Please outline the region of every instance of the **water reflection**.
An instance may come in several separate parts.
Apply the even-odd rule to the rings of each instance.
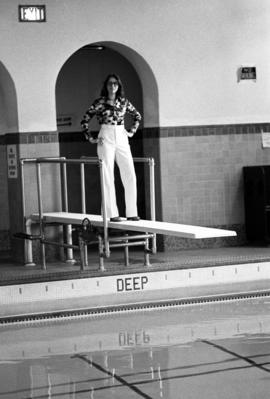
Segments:
[[[186,307],[179,309],[168,309],[85,319],[80,320],[33,324],[28,326],[0,327],[0,349],[1,353],[0,374],[0,398],[10,399],[25,398],[141,398],[197,398],[201,389],[205,390],[203,397],[217,397],[217,384],[220,379],[219,398],[235,397],[238,382],[244,378],[243,397],[239,392],[237,398],[264,397],[264,385],[258,383],[264,377],[269,384],[269,363],[270,357],[268,353],[270,325],[269,299],[259,299],[257,300]],[[247,396],[247,385],[250,392]]]

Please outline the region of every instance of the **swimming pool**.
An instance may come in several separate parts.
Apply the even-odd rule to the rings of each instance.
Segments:
[[[164,307],[163,309],[121,313],[112,315],[89,316],[57,320],[28,322],[24,324],[0,326],[0,350],[1,354],[0,375],[0,398],[10,399],[25,398],[95,398],[164,398],[168,399],[227,398],[268,398],[270,385],[270,297],[173,307]]]

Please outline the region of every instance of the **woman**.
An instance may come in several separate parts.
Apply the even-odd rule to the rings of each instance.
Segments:
[[[126,215],[128,220],[136,221],[140,220],[137,210],[137,189],[135,169],[129,144],[128,137],[133,137],[138,128],[141,119],[141,115],[129,101],[125,98],[123,86],[119,77],[115,74],[109,74],[104,83],[100,97],[94,101],[84,116],[81,124],[84,134],[90,143],[97,143],[97,152],[98,156],[103,162],[104,167],[105,187],[106,208],[107,214],[111,221],[116,222],[126,220],[120,217],[117,206],[114,179],[114,166],[115,160],[118,165],[125,193]],[[101,127],[97,139],[88,131],[89,126],[89,122],[95,115]],[[133,122],[131,129],[127,131],[124,125],[124,118],[126,113],[132,114]]]

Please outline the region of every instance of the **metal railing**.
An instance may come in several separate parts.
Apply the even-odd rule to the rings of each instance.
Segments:
[[[25,230],[27,227],[25,184],[25,164],[36,164],[36,172],[39,225],[39,236],[36,238],[40,239],[43,268],[46,269],[45,252],[45,244],[57,245],[63,247],[67,250],[66,257],[67,262],[74,262],[73,257],[73,249],[78,247],[73,245],[72,240],[72,225],[65,225],[66,233],[66,243],[56,243],[45,239],[43,214],[44,216],[43,197],[42,164],[56,164],[60,165],[60,181],[62,197],[62,207],[64,212],[69,212],[68,193],[67,165],[80,165],[80,180],[81,202],[81,213],[86,214],[86,191],[85,166],[90,164],[99,166],[101,197],[101,203],[103,226],[103,239],[104,253],[105,257],[110,257],[110,242],[108,230],[108,221],[106,207],[104,171],[103,161],[95,157],[85,157],[78,159],[67,159],[64,157],[49,157],[45,158],[24,158],[20,160],[21,168],[22,201],[23,215]],[[133,158],[134,162],[147,163],[149,167],[150,193],[150,219],[154,221],[156,217],[155,206],[155,191],[154,158]],[[133,242],[134,243],[127,242],[132,239],[131,237],[124,240],[119,238],[118,241],[125,241],[125,242],[112,244],[111,247],[124,246],[127,256],[128,246],[140,244]],[[152,252],[156,253],[156,236],[152,233]],[[24,256],[28,258],[28,263],[31,263],[31,261],[28,247],[28,255]],[[87,245],[85,248],[85,258],[87,258]],[[146,234],[146,241],[151,236]],[[116,237],[110,241],[117,241]],[[104,269],[102,265],[100,269]]]

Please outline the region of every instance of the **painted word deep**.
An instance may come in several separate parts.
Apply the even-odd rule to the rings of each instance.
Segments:
[[[118,278],[117,281],[117,292],[130,291],[140,290],[144,290],[145,287],[148,282],[148,277],[146,276],[137,276],[139,277],[134,277]]]
[[[150,343],[150,335],[146,333],[146,332],[142,330],[143,331],[139,331],[127,332],[129,331],[121,332],[119,334],[119,346],[122,347],[129,346],[129,347],[133,346],[137,346],[146,345]]]

